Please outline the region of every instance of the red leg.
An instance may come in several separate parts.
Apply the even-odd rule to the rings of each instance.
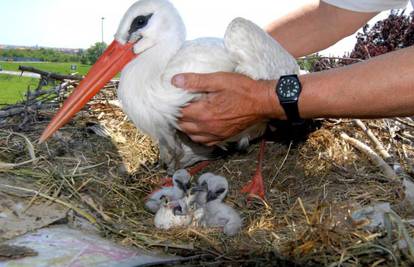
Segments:
[[[259,152],[257,168],[255,174],[250,182],[244,186],[241,190],[242,193],[246,193],[250,195],[256,195],[263,199],[264,199],[265,195],[265,191],[262,173],[261,171],[262,167],[262,162],[264,157],[265,145],[265,140],[263,139],[260,146],[260,150]]]
[[[203,161],[192,167],[188,169],[188,173],[189,172],[191,176],[193,176],[209,165],[209,161]],[[173,187],[173,181],[172,177],[167,177],[163,178],[161,183],[160,184],[161,187]],[[158,188],[152,192],[146,197],[149,197],[160,189]]]
[[[190,174],[192,176],[196,175],[198,173],[208,166],[210,162],[208,161],[203,161],[199,163],[192,167],[187,169],[187,170]]]
[[[161,186],[164,187],[172,187],[173,185],[173,181],[172,177],[164,177],[162,180]]]
[[[173,187],[173,181],[172,177],[167,177],[169,176],[160,179],[162,180],[159,183],[159,187],[158,187],[149,194],[146,196],[145,200],[147,200],[149,198],[158,191],[162,189],[164,187]]]

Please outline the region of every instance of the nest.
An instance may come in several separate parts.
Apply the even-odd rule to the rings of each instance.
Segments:
[[[311,266],[383,266],[410,265],[410,255],[394,245],[400,240],[397,227],[388,233],[384,230],[367,231],[362,222],[355,222],[350,216],[354,210],[378,202],[389,202],[402,218],[409,218],[408,210],[400,207],[405,193],[401,181],[384,176],[383,170],[371,162],[369,158],[340,136],[345,133],[367,144],[371,142],[366,133],[349,120],[327,120],[302,143],[288,142],[268,142],[263,169],[267,194],[265,200],[253,199],[249,201],[239,192],[243,185],[249,181],[255,171],[258,148],[257,144],[251,146],[248,151],[230,156],[212,163],[205,169],[228,178],[230,185],[230,191],[226,201],[240,212],[244,222],[242,232],[234,238],[225,237],[219,229],[188,228],[165,231],[155,229],[153,221],[153,215],[144,209],[144,198],[160,185],[166,174],[158,165],[158,147],[148,137],[140,133],[125,116],[119,108],[101,95],[50,140],[40,146],[36,141],[55,111],[37,111],[24,128],[18,128],[23,120],[29,121],[18,114],[2,121],[0,135],[0,162],[15,163],[0,168],[1,184],[7,183],[14,190],[27,190],[32,193],[32,201],[57,200],[97,226],[101,234],[122,244],[184,256],[198,256],[190,264],[213,265],[269,265],[292,266],[291,264]],[[364,122],[392,155],[393,162],[399,164],[406,175],[412,173],[414,153],[414,128],[410,119],[368,121]],[[404,229],[410,234],[413,230],[410,224],[403,223]]]

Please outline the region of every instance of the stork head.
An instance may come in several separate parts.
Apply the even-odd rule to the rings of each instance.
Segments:
[[[199,177],[198,184],[200,186],[206,189],[207,191],[206,198],[206,202],[208,202],[213,201],[219,199],[221,202],[225,198],[228,192],[228,183],[226,179],[227,178],[210,173],[206,173]]]
[[[141,0],[132,5],[127,11],[120,23],[117,33],[115,35],[115,40],[122,44],[133,43],[133,50],[135,54],[141,54],[152,47],[166,40],[170,40],[171,38],[185,39],[185,28],[182,19],[173,5],[168,0]]]
[[[188,171],[184,169],[180,169],[175,172],[173,176],[173,186],[180,189],[181,190],[185,193],[190,189],[191,185],[190,181],[191,177],[191,176]]]
[[[119,72],[130,62],[145,52],[158,44],[166,43],[170,40],[184,41],[185,37],[185,28],[183,22],[174,6],[167,0],[140,0],[130,7],[122,19],[114,40],[90,70],[88,74],[65,102],[61,108],[44,131],[39,142],[43,142],[66,123],[95,95]]]

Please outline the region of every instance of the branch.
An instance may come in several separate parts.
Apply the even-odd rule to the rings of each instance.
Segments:
[[[324,56],[319,58],[322,59],[326,59],[341,60],[346,60],[359,62],[363,62],[364,60],[357,58],[341,57],[334,57],[328,56],[330,57]]]
[[[44,109],[48,109],[55,108],[59,106],[59,103],[45,103],[47,104],[43,104],[37,105],[39,104],[35,104],[28,106],[17,107],[6,109],[8,110],[0,110],[0,118],[4,118],[9,117],[20,114],[23,112],[27,110],[35,111]]]
[[[404,118],[406,119],[399,118],[395,118],[397,121],[405,125],[412,127],[414,127],[414,122],[410,119],[412,118]]]
[[[78,80],[78,81],[82,79],[82,77],[75,75],[63,75],[55,73],[45,71],[32,67],[28,66],[24,66],[20,65],[19,68],[20,71],[25,72],[23,71],[30,72],[39,74],[43,77],[50,78],[56,80],[62,81],[67,80]]]
[[[376,166],[380,168],[385,176],[391,180],[395,180],[397,177],[396,173],[392,170],[392,169],[381,157],[368,146],[362,142],[354,138],[350,137],[346,134],[345,133],[341,133],[341,138],[343,139],[359,150],[367,156]]]
[[[391,156],[386,150],[382,144],[379,140],[367,126],[359,119],[355,119],[354,122],[361,128],[374,144],[375,146],[375,148],[385,160],[387,160],[391,158]]]

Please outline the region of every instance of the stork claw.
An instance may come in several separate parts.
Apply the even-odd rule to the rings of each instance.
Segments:
[[[265,145],[265,140],[262,140],[260,147],[258,158],[258,162],[255,175],[253,176],[252,180],[241,189],[241,192],[249,194],[249,201],[251,197],[251,195],[255,195],[261,198],[262,199],[264,199],[265,195],[265,190],[263,178],[261,170],[262,166],[262,162],[264,157]]]
[[[242,193],[245,193],[249,195],[249,201],[251,197],[251,195],[255,195],[261,198],[262,199],[264,199],[265,195],[265,191],[263,179],[261,172],[256,172],[256,173],[250,182],[244,186],[241,190]]]

